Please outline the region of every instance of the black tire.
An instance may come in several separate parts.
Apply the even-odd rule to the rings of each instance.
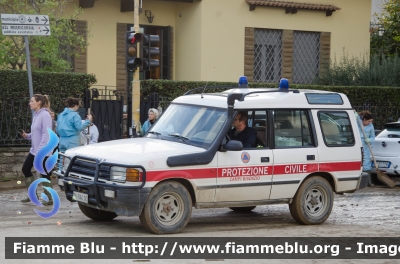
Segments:
[[[139,217],[142,224],[147,230],[156,234],[165,234],[176,233],[182,230],[189,222],[192,210],[192,202],[190,194],[182,184],[172,181],[166,181],[154,187],[149,196]]]
[[[108,221],[113,219],[118,216],[116,213],[102,210],[97,209],[86,206],[80,203],[78,203],[78,205],[82,213],[89,218],[99,221]]]
[[[304,181],[301,185],[293,199],[292,203],[288,205],[293,218],[298,222],[302,224],[310,225],[319,224],[323,223],[329,216],[331,212],[333,207],[333,203],[334,195],[331,187],[327,180],[319,176],[314,176]]]
[[[249,206],[245,207],[230,207],[228,208],[236,212],[249,212],[256,208],[256,206]]]

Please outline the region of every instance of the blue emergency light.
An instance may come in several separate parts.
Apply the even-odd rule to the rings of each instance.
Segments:
[[[281,78],[279,85],[279,90],[286,92],[288,91],[289,87],[289,83],[288,79],[284,78]]]
[[[246,76],[240,76],[238,84],[239,89],[240,88],[248,88],[248,81]]]

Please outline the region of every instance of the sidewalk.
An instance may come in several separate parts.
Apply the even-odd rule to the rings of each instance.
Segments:
[[[0,181],[0,191],[6,190],[17,189],[21,189],[26,188],[24,180],[23,179],[21,180],[14,180],[4,181]],[[57,184],[57,177],[52,175],[51,177],[53,185]],[[36,176],[35,178],[37,179]],[[19,184],[17,183],[20,182]]]
[[[8,181],[0,181],[0,191],[14,189],[18,189],[25,188],[25,184],[23,180],[12,180]],[[17,183],[20,182],[20,184]]]

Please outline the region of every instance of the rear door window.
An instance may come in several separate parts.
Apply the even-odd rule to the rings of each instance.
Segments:
[[[354,145],[354,135],[349,118],[347,112],[341,111],[319,111],[318,114],[319,121],[321,128],[325,144],[330,147],[350,146]]]

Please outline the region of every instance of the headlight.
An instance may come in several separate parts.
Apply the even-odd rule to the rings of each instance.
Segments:
[[[123,167],[112,166],[110,172],[110,180],[112,181],[121,182],[125,182],[126,180],[126,169],[127,168]]]
[[[141,174],[137,169],[129,168],[124,167],[112,166],[110,172],[110,179],[111,181],[122,182],[130,181],[131,182],[137,182],[141,181]]]

